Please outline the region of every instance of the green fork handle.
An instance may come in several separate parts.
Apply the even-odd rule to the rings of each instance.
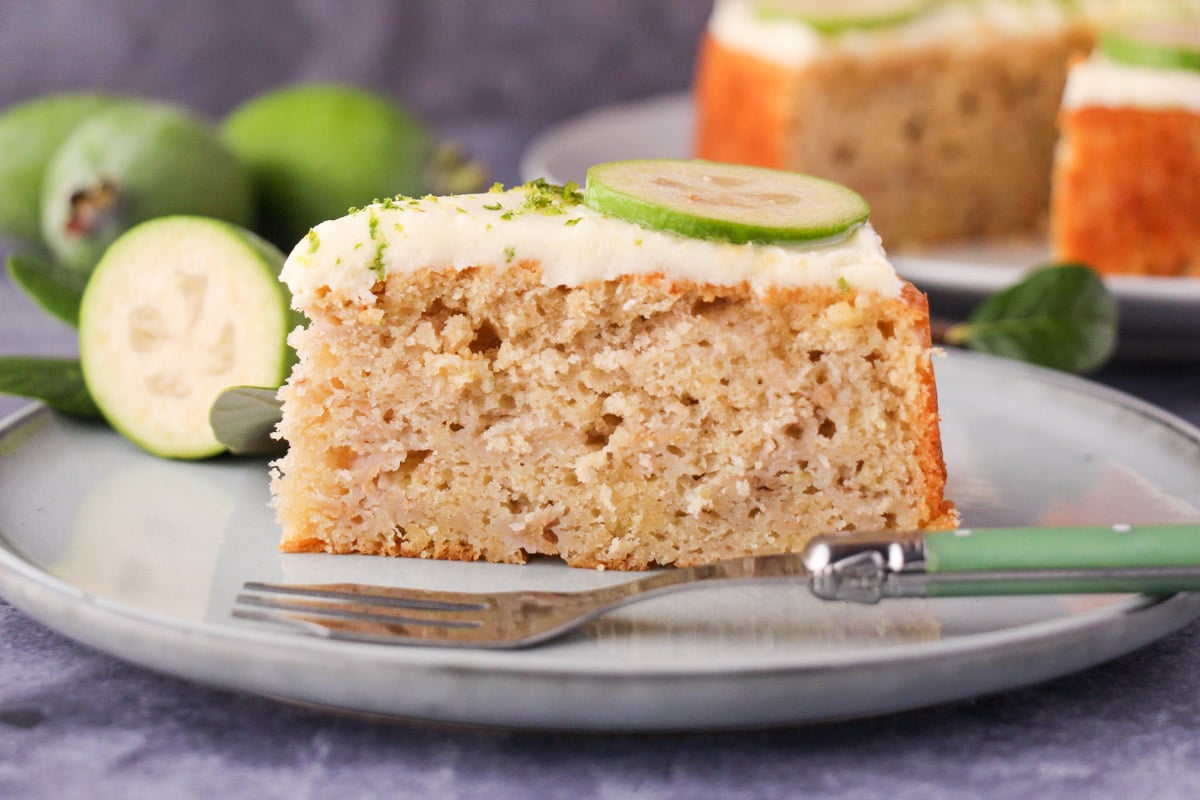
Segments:
[[[821,535],[811,541],[799,558],[810,576],[813,592],[826,599],[876,602],[885,597],[911,597],[1018,594],[1145,593],[1161,594],[1182,591],[1200,591],[1200,523],[1177,524],[1111,525],[963,529],[948,531],[855,532]]]
[[[926,532],[923,537],[924,569],[928,596],[1086,592],[1149,592],[1200,591],[1200,523],[1139,525],[1123,524],[1097,526],[997,528]]]
[[[926,532],[924,536],[925,568],[930,572],[976,570],[1047,569],[1081,569],[1200,565],[1200,523],[1186,524],[1124,525],[967,529]]]

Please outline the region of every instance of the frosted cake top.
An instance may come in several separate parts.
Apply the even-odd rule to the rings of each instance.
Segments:
[[[537,181],[517,187],[475,194],[386,200],[318,225],[290,253],[281,276],[301,309],[313,292],[328,290],[351,299],[369,303],[373,284],[389,275],[428,269],[462,269],[479,265],[502,269],[525,262],[537,262],[547,285],[575,286],[629,275],[660,274],[666,278],[718,285],[747,284],[758,292],[777,287],[826,287],[896,297],[902,284],[888,260],[877,233],[867,223],[836,239],[803,244],[731,243],[649,229],[596,211],[583,204],[581,193],[573,186],[560,187]]]

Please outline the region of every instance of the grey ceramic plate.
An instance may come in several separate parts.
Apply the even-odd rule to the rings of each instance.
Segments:
[[[537,587],[572,589],[625,580],[630,576],[572,569],[551,561],[515,566],[278,553],[277,529],[268,506],[267,466],[257,461],[166,462],[144,454],[106,429],[34,409],[9,418],[0,432],[0,595],[53,629],[121,658],[188,679],[309,703],[400,717],[492,725],[583,730],[672,730],[782,724],[911,708],[1006,689],[1065,674],[1137,648],[1200,616],[1200,596],[1080,596],[897,601],[869,607],[817,602],[801,586],[728,587],[670,596],[616,612],[568,638],[536,649],[512,652],[392,647],[316,640],[230,617],[231,600],[244,580],[365,581],[462,590]],[[1200,432],[1143,404],[1077,379],[972,354],[955,352],[937,364],[951,493],[969,525],[1181,521],[1200,517]]]
[[[521,172],[525,179],[541,177],[560,183],[571,180],[582,183],[589,165],[607,160],[641,157],[687,157],[691,154],[692,110],[688,95],[675,94],[594,110],[551,127],[533,140],[522,155]],[[1045,240],[984,243],[970,242],[923,251],[892,254],[896,269],[930,295],[935,313],[947,316],[963,316],[988,294],[1017,282],[1028,271],[1047,262],[1050,250]],[[1151,278],[1130,276],[1109,278],[1106,283],[1119,301],[1122,323],[1122,355],[1132,357],[1200,358],[1200,278]]]

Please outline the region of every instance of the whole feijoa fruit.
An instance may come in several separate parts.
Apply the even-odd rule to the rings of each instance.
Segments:
[[[28,100],[9,107],[0,116],[0,232],[31,242],[41,242],[41,200],[43,180],[47,164],[61,143],[77,125],[92,114],[117,102],[117,97],[96,93],[59,93]]]
[[[49,163],[42,191],[42,230],[45,243],[57,260],[77,270],[90,271],[109,245],[125,231],[140,222],[157,217],[178,214],[200,215],[220,219],[244,226],[252,225],[254,208],[252,183],[247,170],[221,141],[213,127],[200,116],[167,104],[146,100],[125,102],[92,114],[69,133]]]
[[[438,145],[431,131],[417,117],[389,98],[354,87],[322,83],[291,86],[259,95],[233,110],[222,126],[223,139],[253,172],[258,200],[258,231],[287,252],[315,225],[376,200],[400,194],[416,196],[425,194],[476,190],[483,182],[482,171]]]
[[[147,451],[167,458],[194,459],[216,455],[225,449],[211,428],[210,413],[214,400],[231,386],[280,386],[294,358],[285,338],[300,320],[290,308],[290,294],[278,278],[285,256],[276,248],[244,228],[210,218],[172,215],[141,223],[120,236],[105,253],[88,282],[81,304],[79,343],[83,375],[93,400],[114,428]]]

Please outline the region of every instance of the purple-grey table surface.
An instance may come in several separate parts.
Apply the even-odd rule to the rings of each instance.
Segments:
[[[0,798],[166,797],[281,798],[327,797],[548,798],[949,798],[1118,797],[1195,798],[1200,792],[1200,622],[1125,657],[1039,686],[881,718],[770,730],[656,735],[584,735],[456,728],[356,718],[215,689],[147,671],[68,640],[0,600]],[[0,5],[0,106],[57,89],[96,87],[183,101],[215,116],[254,93],[288,81],[322,79],[357,82],[394,95],[491,165],[497,180],[517,182],[520,151],[540,129],[590,107],[685,89],[709,0],[663,3],[626,0],[482,3],[468,0],[214,3],[163,4],[142,0],[16,2]],[[1200,426],[1200,365],[1117,362],[1092,379],[1129,392]],[[0,354],[73,354],[74,333],[38,311],[0,276]],[[23,405],[13,398],[0,398],[0,418]],[[0,256],[16,245],[0,240]]]

